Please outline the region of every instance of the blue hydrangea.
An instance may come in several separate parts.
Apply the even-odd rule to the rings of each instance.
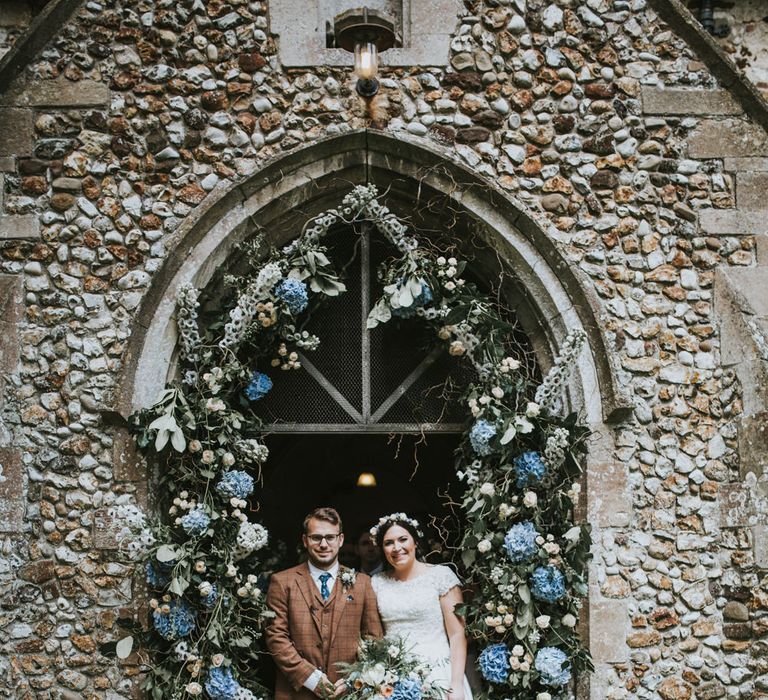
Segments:
[[[215,604],[218,597],[218,592],[216,584],[213,584],[211,592],[206,596],[202,599],[204,605],[208,608],[212,608]]]
[[[230,669],[221,667],[213,667],[209,669],[205,683],[205,689],[207,693],[212,700],[234,700],[240,689],[240,685],[234,678]]]
[[[190,536],[199,536],[205,533],[209,526],[211,521],[204,509],[198,506],[192,509],[185,515],[181,519],[181,525],[185,532]]]
[[[263,398],[272,388],[273,384],[268,375],[258,372],[254,372],[251,381],[245,389],[245,394],[250,401],[257,401]]]
[[[517,487],[523,487],[537,483],[545,475],[546,467],[539,453],[534,451],[527,451],[516,457],[514,462],[517,478]]]
[[[557,601],[565,595],[565,582],[562,572],[556,567],[550,566],[536,568],[532,575],[531,582],[531,591],[534,597],[539,600],[552,603]]]
[[[253,477],[243,471],[233,470],[224,473],[219,481],[216,485],[216,490],[223,496],[227,498],[235,497],[241,499],[246,499],[253,491],[254,485],[254,481]]]
[[[391,700],[420,700],[422,696],[421,685],[417,680],[410,678],[404,678],[395,683],[393,687],[393,692],[391,696]]]
[[[424,279],[420,277],[419,281],[421,285],[421,292],[413,300],[410,306],[394,308],[392,310],[393,315],[400,318],[410,318],[416,315],[416,310],[429,304],[433,299],[433,295],[430,288]]]
[[[506,682],[510,671],[509,658],[509,651],[506,645],[501,643],[492,645],[483,650],[479,657],[478,662],[481,672],[485,679],[493,683],[502,683]]]
[[[275,293],[278,298],[283,301],[292,315],[297,315],[306,309],[308,302],[307,288],[305,284],[298,279],[288,278],[281,281],[275,289]]]
[[[495,425],[483,419],[476,421],[471,430],[469,436],[471,445],[476,454],[480,456],[486,456],[492,452],[489,442],[496,434],[496,429]]]
[[[167,640],[173,640],[185,637],[195,630],[196,626],[195,610],[183,600],[172,601],[169,605],[170,609],[169,613],[163,613],[159,607],[153,611],[153,624],[158,633]]]
[[[504,540],[504,545],[508,556],[511,561],[515,563],[523,562],[528,560],[535,555],[537,549],[536,538],[539,537],[539,533],[532,522],[526,521],[512,526],[507,533]]]
[[[555,647],[543,647],[536,654],[534,665],[540,676],[540,680],[543,684],[551,686],[563,686],[569,683],[571,676],[570,666],[567,655],[561,650]]]
[[[158,589],[164,588],[170,581],[170,574],[173,564],[170,565],[162,563],[154,563],[147,560],[145,569],[146,573],[146,581],[149,586]]]

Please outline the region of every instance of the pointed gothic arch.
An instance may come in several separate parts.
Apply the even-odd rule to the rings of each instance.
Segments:
[[[315,142],[273,160],[239,184],[215,189],[174,233],[167,258],[154,277],[138,311],[124,357],[123,374],[109,411],[125,416],[153,402],[156,392],[174,373],[176,340],[175,297],[180,284],[191,282],[200,289],[209,285],[219,270],[232,264],[237,244],[259,227],[276,246],[287,242],[308,219],[337,204],[356,183],[374,182],[392,211],[407,218],[415,203],[437,197],[449,206],[454,222],[457,215],[481,237],[494,254],[477,257],[475,273],[493,276],[505,272],[504,296],[515,299],[514,310],[534,348],[540,366],[546,371],[567,333],[577,327],[587,332],[589,351],[583,353],[568,391],[570,407],[580,412],[593,433],[587,465],[585,514],[597,530],[614,527],[628,524],[630,507],[626,469],[613,457],[614,443],[611,425],[626,418],[633,409],[621,387],[621,381],[600,322],[599,306],[588,282],[568,263],[556,243],[557,233],[548,222],[488,179],[458,162],[455,153],[415,138],[361,129]],[[620,601],[604,601],[593,583],[589,612],[589,632],[598,672],[601,664],[626,660],[624,626],[627,615]],[[600,698],[599,680],[588,695]],[[433,213],[438,226],[446,211]]]

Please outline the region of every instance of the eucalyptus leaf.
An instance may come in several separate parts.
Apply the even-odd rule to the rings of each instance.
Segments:
[[[183,577],[179,576],[173,578],[169,587],[169,591],[178,595],[183,595],[183,594],[189,586],[189,580]]]
[[[174,449],[178,452],[183,452],[186,447],[186,441],[183,432],[179,429],[171,433],[171,444]]]
[[[531,600],[531,595],[529,587],[525,584],[521,584],[517,589],[517,594],[523,604],[530,604]]]
[[[517,432],[517,428],[513,425],[511,423],[504,433],[500,441],[500,445],[505,445],[509,443],[515,436]]]

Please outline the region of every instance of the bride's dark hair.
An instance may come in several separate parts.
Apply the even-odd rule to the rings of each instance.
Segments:
[[[414,554],[416,559],[421,560],[423,549],[421,533],[410,522],[403,520],[396,520],[388,520],[376,529],[375,540],[380,553],[383,568],[389,570],[393,568],[387,559],[384,549],[384,540],[387,532],[394,526],[399,526],[409,532],[413,539],[415,544],[415,550]]]

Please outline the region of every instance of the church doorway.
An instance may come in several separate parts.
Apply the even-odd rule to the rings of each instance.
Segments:
[[[459,435],[447,433],[415,434],[361,434],[327,433],[301,436],[274,435],[266,440],[271,454],[263,475],[264,483],[260,499],[261,515],[274,541],[285,544],[285,564],[290,565],[299,561],[301,529],[304,516],[316,507],[329,506],[338,509],[344,523],[345,545],[341,553],[342,563],[357,569],[365,568],[356,545],[362,535],[383,515],[402,511],[419,520],[424,529],[429,561],[436,562],[449,558],[459,523],[457,510],[451,506],[462,494],[454,467],[454,451],[458,443]]]

